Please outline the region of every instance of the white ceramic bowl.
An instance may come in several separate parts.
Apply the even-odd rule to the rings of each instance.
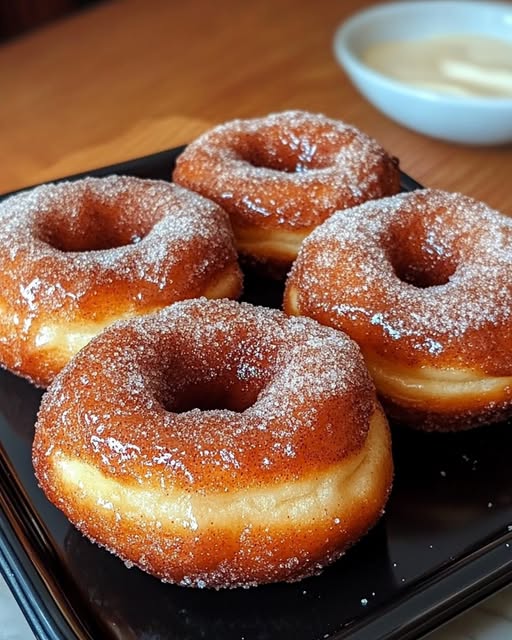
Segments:
[[[512,3],[502,3],[465,0],[415,0],[407,2],[394,2],[375,6],[354,15],[342,24],[336,32],[334,42],[334,50],[337,59],[360,92],[375,106],[392,119],[412,129],[434,137],[461,143],[482,145],[503,143],[512,141],[512,98],[503,97],[453,96],[406,84],[375,71],[362,61],[361,54],[371,45],[388,40],[413,39],[437,35],[470,34],[503,39],[512,42]]]

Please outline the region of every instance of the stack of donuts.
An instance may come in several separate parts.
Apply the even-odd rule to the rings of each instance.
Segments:
[[[337,559],[380,519],[391,489],[393,466],[388,418],[422,430],[454,431],[494,422],[512,415],[512,220],[467,196],[430,189],[401,193],[398,161],[369,136],[351,126],[319,114],[291,111],[219,125],[192,142],[178,159],[169,182],[117,176],[43,185],[0,202],[0,360],[4,367],[45,389],[33,439],[33,464],[42,490],[80,531],[124,560],[167,582],[196,587],[244,587],[278,581],[295,581],[317,573]],[[283,311],[241,302],[243,274],[240,264],[267,277],[284,279]]]

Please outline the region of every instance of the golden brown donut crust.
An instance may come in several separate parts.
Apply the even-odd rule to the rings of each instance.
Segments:
[[[181,299],[204,295],[237,297],[241,290],[241,276],[228,217],[219,207],[196,194],[166,182],[122,176],[112,176],[105,178],[87,178],[79,181],[45,185],[9,198],[0,204],[0,359],[6,367],[41,386],[46,386],[69,358],[95,334],[117,319],[153,311]]]
[[[58,376],[43,400],[36,428],[33,455],[36,476],[48,496],[88,536],[163,580],[198,586],[239,586],[279,580],[294,580],[316,572],[337,557],[380,517],[391,485],[392,465],[387,424],[376,402],[374,389],[357,346],[344,335],[304,318],[289,318],[280,312],[232,302],[200,299],[177,303],[153,315],[116,324],[86,346]]]
[[[407,400],[383,392],[385,405],[395,418],[402,418],[428,428],[461,428],[499,419],[510,413],[512,401],[511,317],[512,289],[512,221],[487,206],[460,194],[427,189],[375,201],[335,215],[305,241],[287,282],[284,303],[286,312],[302,314],[347,332],[361,347],[370,370],[391,369],[393,378],[409,377],[411,388],[436,370],[448,378],[451,372],[462,373],[466,378],[453,380],[458,385],[478,383],[480,379],[503,379],[500,389],[457,406],[453,398],[444,406],[441,392],[438,400]],[[383,391],[375,377],[378,390]]]
[[[299,111],[286,111],[259,118],[230,121],[210,130],[191,143],[178,158],[173,175],[174,181],[196,191],[220,204],[230,215],[240,250],[254,259],[289,262],[296,256],[297,246],[291,246],[293,239],[298,246],[303,237],[335,211],[356,205],[369,199],[397,193],[400,188],[400,178],[397,159],[393,158],[374,140],[356,128],[323,115]],[[271,238],[271,232],[289,235],[282,246],[266,247],[264,240]],[[264,239],[259,238],[266,231]]]

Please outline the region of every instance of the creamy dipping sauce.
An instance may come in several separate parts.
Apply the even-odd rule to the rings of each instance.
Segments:
[[[481,96],[512,97],[512,41],[498,39],[467,34],[449,34],[422,39],[382,42],[371,46],[362,53],[361,58],[371,68],[391,78],[396,79],[411,85],[447,94],[465,96]]]

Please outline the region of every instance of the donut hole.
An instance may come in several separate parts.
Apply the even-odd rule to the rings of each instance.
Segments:
[[[412,229],[392,229],[387,245],[387,253],[395,274],[400,281],[421,289],[447,284],[457,268],[458,261],[451,249],[442,242],[429,231],[416,227]]]
[[[126,195],[113,202],[105,203],[95,196],[84,197],[80,204],[73,210],[67,212],[56,209],[45,212],[36,231],[38,238],[53,248],[63,252],[73,252],[102,251],[138,243],[150,232],[157,220],[154,215],[148,216],[146,211],[143,216],[140,208],[128,201]]]
[[[227,386],[219,382],[194,382],[179,390],[178,394],[163,399],[162,403],[165,409],[174,413],[184,413],[193,409],[198,409],[202,411],[220,410],[224,409],[238,413],[241,413],[250,407],[255,403],[260,391],[260,388],[250,388],[234,385]]]
[[[166,410],[175,413],[182,413],[196,409],[204,411],[213,410],[227,410],[240,413],[252,406],[256,401],[263,385],[257,384],[248,385],[247,383],[235,382],[221,381],[199,381],[189,382],[177,391],[166,394],[160,399]]]
[[[339,151],[340,145],[347,144],[354,135],[348,130],[346,134],[346,140],[340,140],[340,135],[327,137],[321,130],[305,131],[280,131],[276,126],[267,130],[248,136],[243,140],[237,150],[243,160],[254,167],[289,173],[298,173],[327,168],[333,165],[335,156]]]
[[[203,411],[224,410],[241,413],[255,404],[261,392],[268,387],[273,375],[277,351],[271,341],[258,339],[258,327],[253,323],[238,327],[231,335],[224,322],[203,325],[200,319],[191,315],[180,328],[170,332],[163,332],[159,335],[155,351],[148,350],[145,357],[150,357],[142,369],[149,372],[148,384],[153,390],[153,396],[165,410],[174,413],[184,413],[195,409]],[[191,342],[189,326],[199,325]]]

